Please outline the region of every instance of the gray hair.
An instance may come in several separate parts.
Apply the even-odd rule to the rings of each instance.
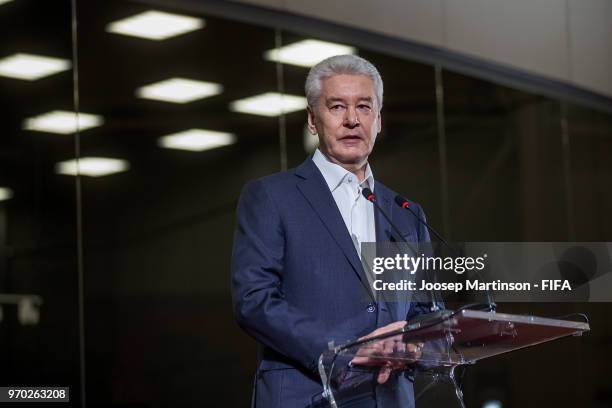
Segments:
[[[340,74],[363,75],[369,77],[373,82],[377,105],[378,110],[382,109],[383,97],[383,82],[379,72],[373,64],[363,58],[353,55],[338,55],[326,59],[320,62],[311,68],[305,82],[305,92],[309,107],[314,107],[321,93],[321,80]]]

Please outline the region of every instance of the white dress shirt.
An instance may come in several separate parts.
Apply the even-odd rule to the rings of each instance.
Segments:
[[[360,244],[363,242],[376,242],[375,221],[373,204],[367,200],[362,194],[362,189],[367,187],[374,192],[374,180],[370,165],[366,164],[365,177],[361,184],[356,176],[339,165],[330,161],[317,149],[314,154],[312,159],[322,174],[329,188],[341,214],[348,231],[352,239],[358,254],[361,258],[361,248]]]

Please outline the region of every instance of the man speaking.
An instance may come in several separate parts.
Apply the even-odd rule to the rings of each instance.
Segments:
[[[407,217],[393,201],[396,194],[376,180],[368,161],[381,127],[381,111],[383,99],[383,82],[377,69],[369,62],[357,56],[343,55],[325,59],[310,70],[305,84],[309,132],[319,137],[319,149],[297,168],[249,182],[242,191],[237,210],[237,220],[232,259],[232,281],[234,313],[238,324],[261,344],[253,395],[253,406],[268,408],[307,407],[322,390],[317,369],[318,359],[332,341],[338,344],[361,337],[402,328],[407,315],[419,313],[409,302],[377,303],[370,293],[360,258],[360,243],[365,242],[412,241],[417,242],[429,241],[428,231],[413,217]],[[412,385],[403,374],[382,363],[371,385],[375,390],[358,407],[389,407],[401,400],[401,406],[413,407]],[[401,237],[362,194],[364,188],[369,188],[400,232]],[[383,386],[392,383],[394,395],[386,395]]]

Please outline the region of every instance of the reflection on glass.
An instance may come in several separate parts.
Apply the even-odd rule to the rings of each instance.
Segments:
[[[0,201],[3,201],[11,199],[13,196],[13,190],[9,188],[4,187],[0,187]]]
[[[54,174],[54,165],[65,163],[63,174],[75,174],[78,165],[82,179],[87,312],[88,399],[102,405],[215,405],[247,406],[255,358],[255,344],[235,327],[229,304],[228,272],[236,201],[243,183],[280,170],[281,157],[288,156],[289,168],[300,164],[316,147],[316,137],[305,135],[306,105],[303,87],[308,68],[331,53],[356,53],[373,61],[380,68],[386,86],[382,130],[371,160],[376,178],[423,206],[433,226],[443,226],[443,203],[451,208],[451,238],[467,240],[564,239],[568,233],[560,102],[446,71],[443,75],[446,123],[443,142],[448,146],[447,163],[442,163],[434,67],[363,49],[349,40],[330,43],[311,36],[285,32],[275,38],[275,29],[173,9],[151,11],[143,2],[80,2],[78,39],[81,111],[94,112],[105,120],[81,135],[81,156],[77,166],[71,144],[48,140],[41,134],[28,134],[29,150],[47,151],[36,163],[53,182],[45,193],[63,197],[49,211],[36,200],[40,184],[23,182],[42,175],[16,163],[21,141],[12,140],[12,162],[0,164],[11,171],[0,172],[0,185],[15,192],[12,199],[1,204],[8,207],[30,193],[28,205],[45,213],[46,230],[60,235],[72,230],[73,217],[58,217],[56,212],[68,211],[74,178]],[[573,194],[591,194],[588,205],[601,205],[599,216],[605,215],[606,194],[599,203],[594,192],[583,193],[590,174],[599,171],[602,184],[607,174],[602,161],[593,161],[591,168],[583,163],[608,145],[603,141],[572,149]],[[20,121],[54,109],[70,109],[70,103],[56,104],[23,108]],[[576,205],[577,220],[587,231],[594,222],[589,211]],[[442,165],[448,164],[449,192],[442,192]],[[166,18],[189,23],[181,28],[158,23]],[[572,147],[581,129],[570,124]],[[278,139],[287,134],[286,148]],[[111,163],[116,167],[103,169],[102,163]]]
[[[232,111],[251,114],[271,117],[304,110],[307,104],[306,97],[287,94],[282,94],[274,92],[267,92],[262,94],[234,101],[229,105]]]
[[[62,59],[30,54],[18,53],[0,60],[0,76],[32,81],[70,69],[71,65],[70,61]]]
[[[176,103],[185,103],[220,94],[224,88],[219,84],[182,78],[171,78],[165,80],[141,87],[136,90],[136,95],[141,98],[157,100]]]
[[[230,133],[199,129],[193,129],[165,136],[159,139],[159,146],[166,148],[193,151],[203,151],[230,145],[236,143],[236,136]]]
[[[515,90],[489,82],[444,70],[443,75],[449,184],[452,239],[470,241],[551,241],[567,239],[566,203],[564,199],[563,160],[561,137],[561,118],[559,101]]]
[[[82,177],[84,256],[86,279],[86,327],[88,374],[88,400],[102,405],[247,406],[250,390],[235,392],[235,384],[250,384],[256,346],[235,325],[228,301],[230,296],[228,279],[236,202],[245,182],[279,170],[278,113],[304,107],[303,98],[278,97],[274,63],[263,60],[264,51],[274,48],[274,30],[169,8],[155,10],[201,23],[200,28],[172,37],[157,33],[165,41],[149,41],[104,31],[123,16],[151,17],[148,6],[139,2],[114,1],[98,3],[86,2],[79,9],[80,101],[83,112],[95,112],[104,117],[104,124],[81,134],[80,174],[94,176],[93,171],[106,171],[105,177]],[[253,114],[240,111],[234,102],[266,93],[274,103]],[[88,173],[89,158],[115,159],[111,162],[92,162]],[[102,170],[101,164],[112,164],[120,168]],[[144,35],[147,28],[140,27],[138,33]]]
[[[204,20],[184,15],[180,15],[157,11],[148,11],[110,23],[107,27],[107,32],[153,40],[163,40],[193,31],[204,27]]]
[[[98,157],[80,157],[82,158],[61,162],[56,165],[56,171],[58,174],[78,176],[79,175],[94,177],[98,177],[105,176],[129,170],[129,165],[127,161],[115,159]]]
[[[357,48],[340,44],[311,39],[306,39],[300,41],[285,45],[275,49],[269,50],[264,53],[264,59],[275,62],[300,66],[303,67],[311,67],[315,65],[319,62],[329,57],[346,54],[354,54]]]
[[[72,400],[79,401],[79,362],[78,353],[76,196],[74,179],[67,179],[54,173],[54,163],[74,157],[74,132],[76,121],[73,103],[70,0],[60,0],[51,2],[25,1],[0,1],[0,97],[2,105],[0,118],[0,385],[70,386]],[[32,118],[51,111],[65,111],[70,117],[51,123],[61,127],[50,129]],[[62,133],[62,138],[48,133],[52,131]]]
[[[57,110],[49,112],[25,119],[23,128],[27,130],[60,134],[72,134],[77,132],[77,130],[82,131],[99,126],[103,125],[103,118],[98,115],[94,115],[81,112],[80,113]]]
[[[610,187],[612,175],[612,113],[602,112],[572,104],[567,107],[568,134],[567,147],[569,155],[567,189],[568,199],[572,205],[572,216],[574,220],[574,228],[577,241],[612,241],[612,219],[609,214],[612,207],[612,195]]]

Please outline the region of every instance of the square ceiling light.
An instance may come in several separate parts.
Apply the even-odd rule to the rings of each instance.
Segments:
[[[230,106],[230,110],[237,112],[246,113],[271,117],[306,109],[307,102],[305,97],[271,92],[262,94],[238,100],[231,102]]]
[[[74,159],[57,163],[55,167],[56,173],[66,175],[71,175],[75,176],[78,174],[93,177],[99,177],[126,171],[129,169],[129,164],[126,160],[98,157],[85,157],[78,160]]]
[[[0,187],[0,201],[3,201],[11,199],[13,196],[13,192],[11,189],[3,187]]]
[[[0,60],[0,76],[32,81],[60,72],[71,69],[71,62],[63,59],[23,53],[17,53]]]
[[[315,65],[326,58],[338,55],[353,54],[357,52],[356,48],[340,44],[310,39],[307,39],[264,52],[264,59],[271,61],[300,66],[305,67],[311,67]]]
[[[204,19],[187,16],[156,11],[148,11],[130,17],[113,22],[106,26],[106,31],[108,32],[141,38],[155,40],[163,40],[199,29],[204,27],[205,23]]]
[[[75,112],[56,110],[30,118],[25,120],[23,126],[23,130],[28,130],[62,134],[67,134],[76,133],[77,130],[82,131],[99,126],[103,125],[103,119],[101,116],[84,113],[75,114]],[[78,127],[77,124],[77,116],[78,118]]]
[[[219,94],[223,91],[222,85],[214,83],[180,78],[171,78],[169,79],[148,85],[137,89],[136,95],[141,98],[157,100],[175,103],[185,103]]]
[[[186,131],[181,132],[165,136],[159,139],[159,146],[164,148],[194,151],[203,151],[233,144],[236,142],[236,136],[230,133],[201,129],[191,129]]]

